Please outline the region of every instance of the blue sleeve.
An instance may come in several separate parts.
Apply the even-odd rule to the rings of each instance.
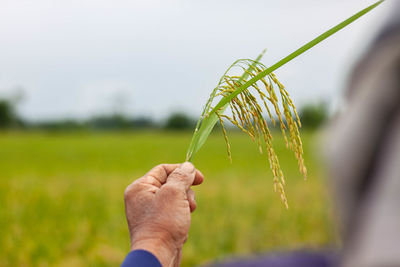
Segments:
[[[151,253],[147,251],[143,250],[134,250],[129,253],[122,264],[121,267],[162,267],[162,266],[158,259]]]

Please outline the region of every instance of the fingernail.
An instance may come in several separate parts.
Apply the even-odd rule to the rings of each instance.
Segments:
[[[182,171],[192,173],[190,172],[194,172],[195,168],[194,168],[193,164],[192,164],[189,162],[184,162],[180,167]]]

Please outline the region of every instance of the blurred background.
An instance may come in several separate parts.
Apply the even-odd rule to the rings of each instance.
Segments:
[[[124,217],[123,190],[130,182],[161,162],[182,162],[196,121],[208,96],[228,66],[238,58],[254,58],[266,47],[267,52],[262,61],[268,67],[321,33],[375,1],[362,0],[344,1],[232,1],[135,0],[131,1],[17,1],[1,0],[0,5],[0,214],[0,266],[115,266],[121,263],[130,245]],[[196,189],[198,208],[194,215],[189,239],[184,249],[183,266],[199,265],[231,255],[240,255],[285,249],[333,247],[339,244],[333,224],[328,192],[324,186],[324,169],[315,152],[321,126],[341,107],[341,95],[352,67],[368,45],[390,9],[389,1],[275,72],[287,88],[299,111],[304,126],[302,132],[309,177],[305,182],[298,173],[295,159],[277,133],[275,147],[288,182],[286,187],[290,209],[286,210],[273,189],[272,177],[266,157],[257,153],[257,147],[244,135],[231,129],[233,164],[229,163],[221,131],[215,131],[193,162],[206,176],[205,184]]]

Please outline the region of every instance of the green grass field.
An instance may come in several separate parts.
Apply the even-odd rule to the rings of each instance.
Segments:
[[[139,133],[0,133],[0,266],[118,266],[128,251],[129,239],[124,215],[123,192],[127,185],[157,164],[179,162],[184,160],[191,133],[172,133],[143,132]],[[304,248],[315,248],[335,243],[335,232],[331,222],[331,213],[328,194],[324,184],[323,168],[313,155],[315,141],[315,134],[303,133],[306,163],[309,171],[308,181],[304,181],[297,169],[297,164],[292,153],[285,149],[282,139],[277,138],[275,148],[279,156],[287,181],[286,189],[290,207],[287,211],[281,202],[278,194],[273,192],[272,177],[266,157],[258,154],[256,146],[244,135],[235,132],[229,136],[232,144],[233,164],[229,163],[223,138],[218,134],[212,135],[204,147],[195,158],[194,163],[205,175],[205,183],[195,189],[198,208],[192,218],[192,224],[188,241],[184,247],[183,266],[194,266],[236,254],[241,255],[273,250]]]

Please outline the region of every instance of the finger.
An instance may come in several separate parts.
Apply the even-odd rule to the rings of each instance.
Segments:
[[[159,187],[166,182],[167,177],[181,164],[160,164],[155,167],[149,171],[146,175],[142,177],[143,179],[144,180],[156,185]],[[154,181],[151,180],[155,179],[154,180]]]
[[[191,189],[190,188],[187,192],[187,196],[189,203],[191,213],[192,212],[196,209],[197,205],[195,198],[195,194],[193,190]]]
[[[204,176],[200,171],[196,169],[195,179],[194,180],[192,185],[197,185],[201,184],[204,180]]]
[[[195,179],[196,173],[194,166],[190,163],[189,162],[185,162],[175,169],[167,178],[167,184],[170,184],[182,189],[184,192],[188,191],[190,187],[193,183]]]

